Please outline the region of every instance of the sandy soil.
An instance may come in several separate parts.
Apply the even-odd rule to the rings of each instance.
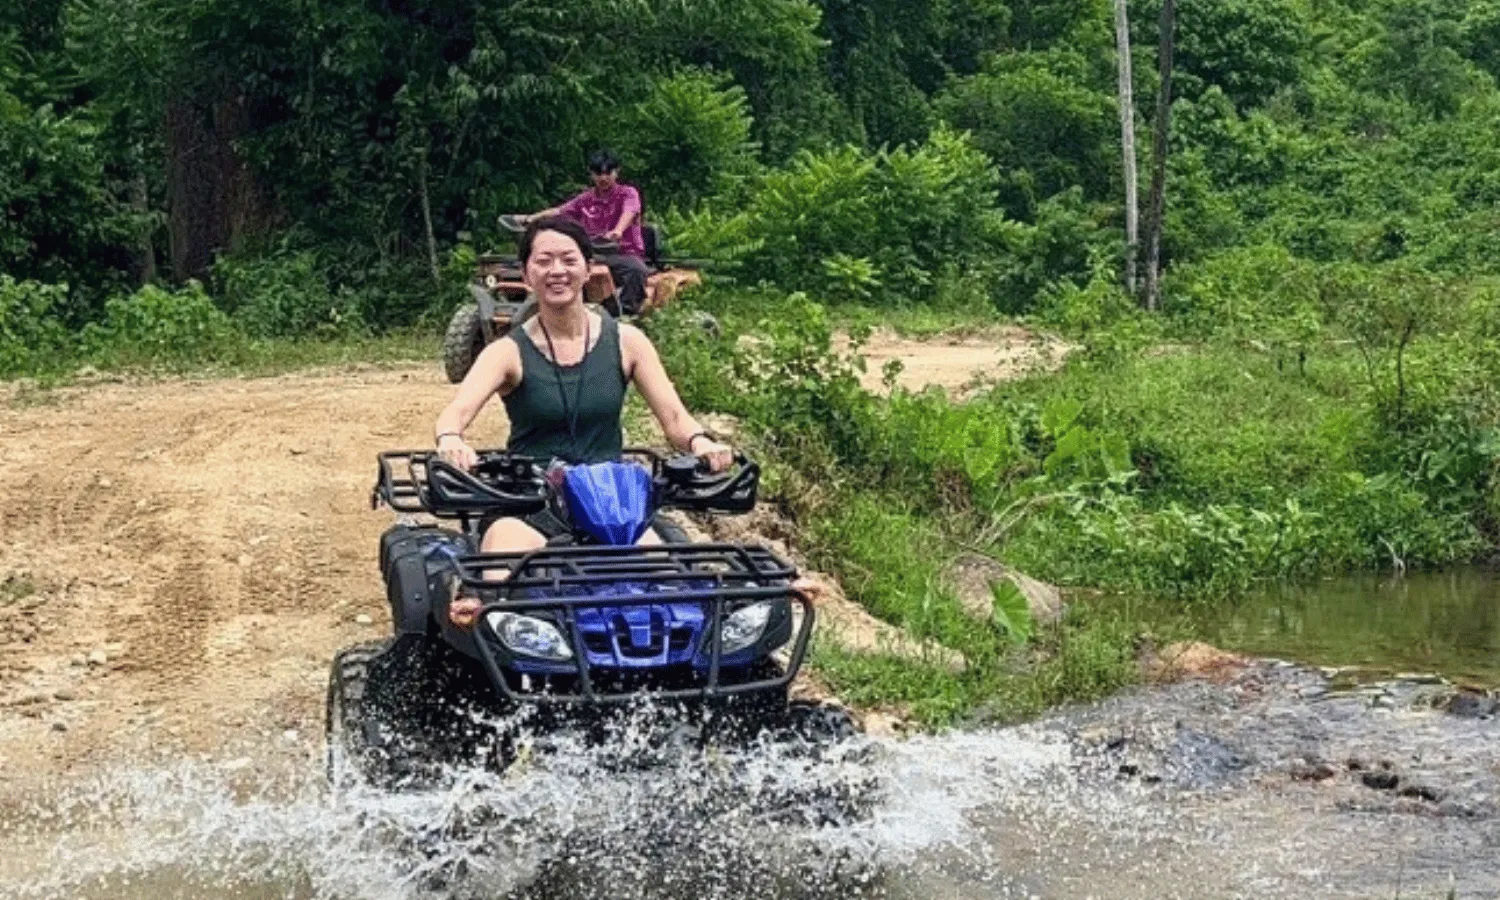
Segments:
[[[209,752],[240,730],[287,732],[319,739],[328,660],[343,645],[388,633],[388,618],[372,559],[388,515],[370,513],[369,501],[376,450],[429,443],[432,417],[452,392],[434,371],[424,368],[258,379],[99,385],[50,393],[43,405],[4,408],[0,415],[0,583],[35,585],[35,593],[0,607],[0,783],[78,767],[113,753],[164,745]],[[479,425],[478,435],[500,441],[504,423],[492,415]]]
[[[0,386],[0,697],[0,794],[36,777],[90,768],[110,757],[141,752],[222,752],[226,742],[271,740],[314,752],[320,741],[327,664],[339,647],[389,634],[388,614],[374,561],[378,535],[391,519],[368,505],[376,451],[428,443],[432,418],[452,393],[435,366],[393,369],[370,368],[259,379],[104,383],[40,393]],[[871,343],[871,359],[900,358],[909,365],[902,381],[960,387],[980,372],[1000,376],[1045,356],[1028,337],[1008,332],[999,345],[965,342],[925,345],[884,336]],[[889,632],[846,601],[839,605],[844,632]],[[507,429],[497,405],[472,431],[483,442],[501,443]]]
[[[869,390],[881,390],[884,368],[892,360],[900,361],[902,368],[896,382],[905,389],[916,390],[935,385],[955,396],[967,396],[989,384],[1021,377],[1033,371],[1050,371],[1060,366],[1069,349],[1064,343],[1017,326],[1007,326],[971,336],[922,340],[903,338],[889,330],[877,330],[861,350],[867,362],[862,384]]]

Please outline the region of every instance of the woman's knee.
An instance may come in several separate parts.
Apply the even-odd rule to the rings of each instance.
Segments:
[[[542,534],[522,520],[514,518],[503,518],[494,522],[486,529],[481,541],[481,549],[485,552],[502,552],[525,551],[543,548],[546,544],[546,539]]]

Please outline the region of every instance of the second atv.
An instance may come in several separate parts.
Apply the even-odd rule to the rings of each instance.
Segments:
[[[802,663],[816,616],[809,598],[795,586],[797,569],[761,545],[690,542],[683,531],[655,514],[664,509],[743,513],[755,504],[760,470],[741,456],[730,474],[706,474],[694,457],[667,458],[649,451],[627,450],[627,462],[566,468],[493,450],[482,452],[476,469],[463,471],[422,450],[382,453],[373,499],[403,514],[422,514],[458,525],[398,524],[381,536],[380,560],[393,622],[392,638],[341,651],[333,665],[328,692],[327,720],[330,776],[339,782],[354,777],[391,786],[420,783],[453,763],[506,767],[529,737],[564,728],[600,736],[626,707],[646,701],[667,709],[669,718],[691,725],[701,742],[735,741],[771,732],[816,742],[852,735],[853,721],[835,705],[788,701],[788,687]],[[510,553],[477,553],[483,526],[498,516],[528,516],[546,508],[573,529],[539,550]],[[448,605],[458,596],[478,596],[483,608],[471,629],[451,622]],[[636,544],[648,527],[654,527],[664,543]]]
[[[522,266],[515,256],[487,252],[478,258],[475,276],[469,287],[471,297],[454,312],[445,333],[443,349],[444,371],[450,382],[460,383],[482,350],[529,316],[528,290],[522,278]],[[633,314],[641,317],[670,303],[686,287],[700,283],[700,275],[689,261],[669,259],[663,252],[661,230],[650,224],[642,226],[646,255],[645,260],[650,272],[646,281],[646,295],[640,310]],[[586,302],[598,305],[617,318],[622,315],[615,283],[606,264],[593,262],[584,289]],[[501,227],[514,234],[524,230],[514,216],[500,216]],[[613,253],[616,245],[594,242],[595,254]]]

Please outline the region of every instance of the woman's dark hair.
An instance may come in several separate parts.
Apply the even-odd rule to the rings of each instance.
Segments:
[[[593,254],[592,241],[583,226],[574,220],[558,216],[550,216],[532,220],[527,226],[518,242],[518,255],[523,266],[528,262],[536,236],[543,231],[553,231],[572,239],[578,246],[586,263],[592,260]]]
[[[610,149],[600,149],[592,153],[588,159],[588,168],[591,173],[600,174],[618,170],[622,165],[619,159]]]

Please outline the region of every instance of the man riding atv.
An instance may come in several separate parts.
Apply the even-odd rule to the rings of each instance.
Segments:
[[[562,204],[529,216],[517,217],[518,222],[524,225],[541,218],[561,216],[581,223],[591,241],[617,245],[617,252],[603,253],[601,261],[606,264],[617,286],[620,308],[624,314],[633,315],[639,312],[645,299],[648,268],[645,261],[646,251],[641,225],[642,204],[639,192],[635,187],[619,182],[620,161],[610,150],[602,149],[591,154],[588,163],[592,187]]]

